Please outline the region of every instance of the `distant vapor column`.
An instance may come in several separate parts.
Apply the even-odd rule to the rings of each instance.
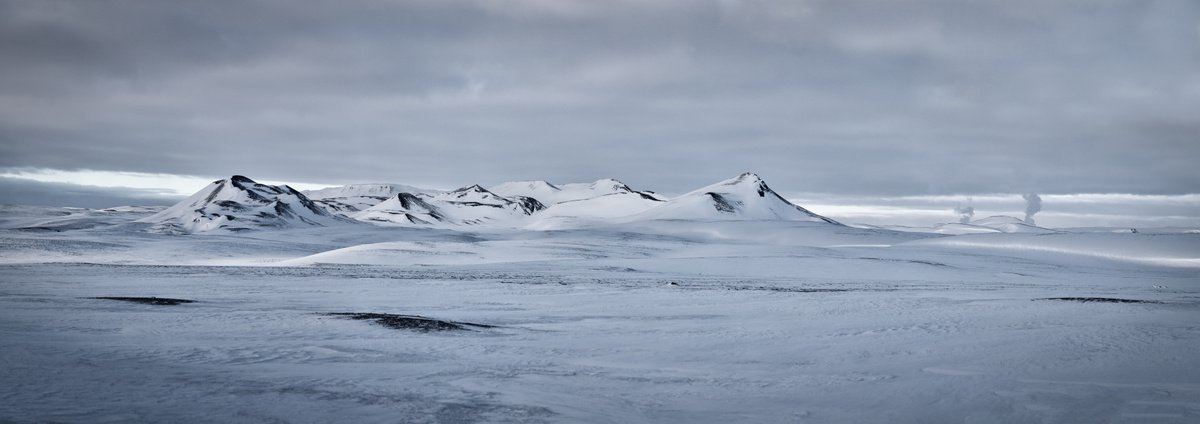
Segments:
[[[1038,194],[1030,193],[1022,196],[1026,202],[1026,206],[1024,222],[1030,225],[1036,225],[1033,216],[1041,210],[1042,204],[1041,198]]]
[[[963,224],[969,224],[975,212],[973,206],[962,206],[960,205],[953,210],[959,217],[959,222]]]

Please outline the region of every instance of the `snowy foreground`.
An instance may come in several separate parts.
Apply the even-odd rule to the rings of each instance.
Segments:
[[[311,423],[631,422],[1200,423],[1200,234],[1084,233],[939,235],[846,227],[819,222],[666,220],[558,231],[475,231],[354,225],[189,235],[154,234],[136,220],[158,211],[131,209],[83,212],[67,226],[32,225],[54,219],[41,209],[8,207],[0,223],[0,285],[0,422],[284,422]],[[326,314],[342,312],[402,314],[486,325],[455,331],[418,331]],[[177,305],[146,304],[96,297],[166,297],[196,301]]]

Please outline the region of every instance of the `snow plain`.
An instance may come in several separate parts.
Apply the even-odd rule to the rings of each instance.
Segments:
[[[473,228],[469,231],[351,224],[229,233],[174,235],[146,232],[151,224],[137,221],[159,210],[134,208],[105,211],[5,207],[0,214],[0,422],[279,422],[312,423],[633,422],[1200,423],[1200,234],[1046,233],[947,235],[845,227],[820,222],[660,220],[543,231]],[[494,325],[461,332],[418,332],[326,315],[331,312],[393,313]],[[108,296],[151,296],[189,299],[197,302],[167,307],[94,298]],[[1134,303],[1088,302],[1052,298],[1101,298],[1146,301]]]

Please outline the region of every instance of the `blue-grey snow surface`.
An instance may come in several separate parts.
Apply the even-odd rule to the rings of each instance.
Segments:
[[[0,238],[0,422],[427,423],[517,422],[684,423],[710,422],[1089,423],[1200,423],[1200,234],[985,234],[948,236],[853,228],[815,222],[648,221],[633,225],[554,231],[501,230],[477,232],[353,225],[221,234],[168,235],[150,232],[135,219],[153,211],[48,215],[35,209],[9,209]],[[397,329],[325,312],[389,313],[495,326],[443,332]],[[197,301],[178,305],[142,304],[96,297],[161,297]]]

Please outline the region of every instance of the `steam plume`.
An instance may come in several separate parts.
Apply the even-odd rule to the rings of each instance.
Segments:
[[[1036,213],[1040,211],[1042,207],[1042,201],[1039,195],[1032,193],[1022,195],[1026,202],[1025,218],[1024,220],[1026,224],[1035,225],[1033,217]]]
[[[955,207],[954,212],[959,215],[959,222],[963,224],[970,223],[975,211],[973,206],[960,206]]]

